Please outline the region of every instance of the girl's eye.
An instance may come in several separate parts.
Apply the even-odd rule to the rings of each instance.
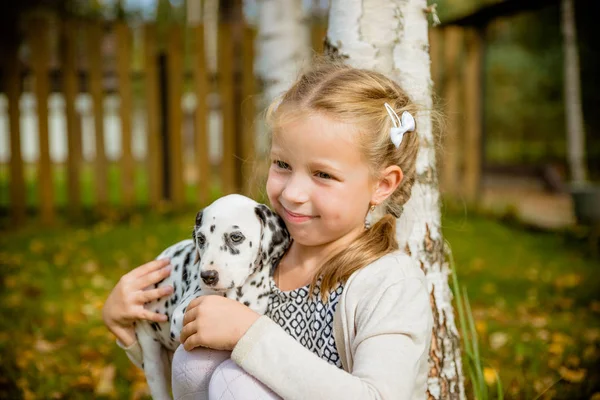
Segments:
[[[317,171],[316,176],[323,179],[333,179],[335,178],[331,175],[324,172],[318,172]]]
[[[272,163],[276,164],[277,167],[283,169],[288,169],[290,168],[289,164],[286,163],[280,160],[276,160]]]

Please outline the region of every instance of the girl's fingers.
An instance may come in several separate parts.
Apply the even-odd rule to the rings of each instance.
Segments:
[[[153,289],[139,292],[139,296],[138,299],[139,303],[143,303],[150,302],[173,293],[173,287],[171,285]]]
[[[166,315],[158,313],[157,313],[147,310],[144,309],[141,313],[139,319],[143,319],[155,322],[165,322],[168,320]]]
[[[193,324],[188,324],[184,326],[183,326],[182,330],[180,334],[180,342],[183,343],[188,343],[190,342],[189,338],[194,335],[197,331],[195,325]],[[186,350],[190,350],[191,348],[186,347],[185,346]],[[192,348],[195,347],[194,345]]]
[[[201,302],[207,297],[203,296],[201,296],[193,299],[189,304],[186,309],[188,312],[194,308],[201,304]]]
[[[195,320],[196,318],[196,310],[188,308],[190,307],[188,306],[184,315],[183,322],[183,324],[184,326],[190,322]]]
[[[170,275],[171,270],[171,266],[169,265],[165,267],[158,270],[155,270],[137,279],[134,290],[137,289],[142,289],[157,283],[161,281]]]
[[[131,271],[130,273],[133,278],[137,278],[149,273],[160,269],[166,266],[171,262],[168,258],[164,259],[154,260],[138,267]]]

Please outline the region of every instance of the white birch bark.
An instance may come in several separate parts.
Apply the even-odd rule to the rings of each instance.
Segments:
[[[574,3],[573,0],[562,0],[562,25],[564,56],[564,98],[567,129],[568,161],[569,160],[572,182],[576,184],[581,184],[587,180],[587,176],[585,164],[585,137],[581,99],[580,72],[575,17]]]
[[[394,79],[422,109],[416,117],[421,146],[417,159],[417,179],[412,190],[412,195],[397,223],[398,239],[400,245],[407,248],[426,274],[435,323],[430,354],[430,370],[428,382],[428,398],[433,399],[461,399],[465,397],[459,340],[451,302],[452,296],[448,283],[449,267],[444,255],[444,243],[441,230],[441,217],[431,116],[432,102],[432,89],[428,37],[428,24],[425,12],[426,0],[332,0],[327,37],[326,52],[345,59],[348,64],[356,67],[376,70]]]
[[[255,72],[262,85],[263,96],[258,110],[262,110],[267,106],[279,95],[286,91],[298,76],[301,69],[305,62],[309,62],[310,52],[310,32],[307,18],[303,10],[301,0],[258,0],[258,32],[255,45],[256,51]],[[257,148],[261,155],[265,151],[267,143],[262,141]]]

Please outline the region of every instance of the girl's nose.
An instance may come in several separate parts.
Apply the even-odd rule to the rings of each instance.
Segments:
[[[304,203],[308,201],[309,197],[308,183],[304,177],[299,174],[292,174],[286,182],[281,195],[284,200],[291,203]]]

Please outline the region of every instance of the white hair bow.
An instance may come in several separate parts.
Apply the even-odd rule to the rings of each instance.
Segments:
[[[416,125],[415,121],[413,117],[409,112],[405,111],[402,113],[402,117],[400,119],[391,106],[387,103],[384,103],[385,107],[391,119],[394,126],[391,128],[390,132],[391,140],[398,149],[402,141],[403,137],[406,132],[411,132],[415,130]]]

